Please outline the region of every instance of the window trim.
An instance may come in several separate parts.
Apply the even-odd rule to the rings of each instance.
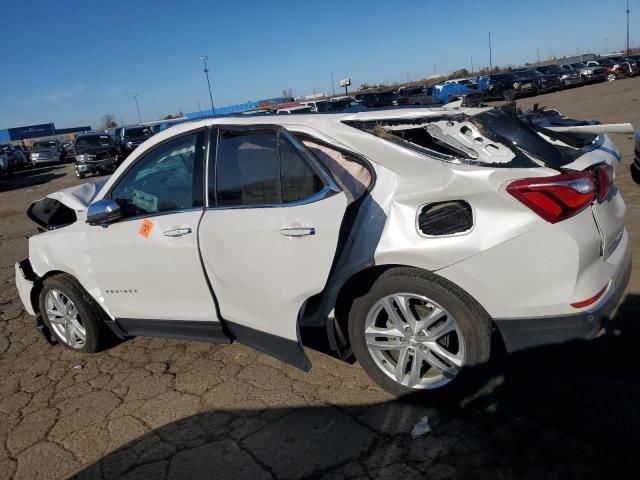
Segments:
[[[216,130],[214,156],[207,155],[208,164],[206,173],[207,183],[205,195],[207,201],[205,209],[210,210],[219,210],[294,207],[314,203],[341,192],[340,188],[326,169],[304,145],[290,132],[280,125],[268,124],[254,124],[250,125],[211,125],[211,131]],[[218,171],[218,159],[220,135],[226,131],[238,132],[247,131],[273,131],[276,135],[277,160],[280,170],[280,159],[279,142],[281,134],[292,145],[315,174],[319,176],[324,186],[320,191],[304,199],[293,202],[265,203],[246,205],[234,205],[218,206],[217,183]],[[209,194],[209,172],[211,159],[214,163],[213,167],[214,195],[215,205],[211,205]],[[209,149],[213,142],[209,141]]]
[[[122,181],[135,165],[157,150],[165,146],[169,143],[187,136],[196,135],[195,154],[196,155],[195,162],[198,158],[198,146],[200,143],[200,133],[204,134],[202,138],[203,148],[207,145],[206,127],[200,127],[168,138],[151,147],[145,151],[121,173],[102,198],[112,200],[111,196],[114,190]],[[187,209],[175,209],[124,217],[112,223],[115,224],[132,220],[138,220],[142,218],[149,218],[164,215],[193,211],[201,211],[205,209],[205,204],[206,196],[203,190],[201,199],[202,203],[199,207],[191,207]],[[204,164],[205,160],[206,148],[205,150],[200,163]],[[204,165],[200,171],[200,175],[204,175]],[[194,164],[193,174],[198,174]],[[192,191],[192,204],[193,202],[193,193],[197,193]]]

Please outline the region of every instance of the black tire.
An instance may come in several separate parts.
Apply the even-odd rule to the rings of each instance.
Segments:
[[[432,398],[447,398],[464,395],[472,385],[485,376],[481,372],[490,359],[492,324],[489,315],[477,302],[461,289],[447,280],[429,272],[407,267],[396,267],[386,271],[378,278],[367,292],[354,300],[349,313],[349,338],[354,354],[364,370],[383,389],[396,396],[402,396],[410,394],[421,394],[428,395]],[[400,292],[418,294],[429,298],[440,305],[454,316],[462,334],[465,345],[465,362],[459,374],[445,385],[432,389],[415,389],[400,384],[393,380],[378,367],[368,350],[364,333],[368,313],[374,304],[384,297]]]
[[[635,163],[632,163],[630,167],[630,171],[632,179],[636,184],[640,184],[640,171],[635,165]]]
[[[85,353],[94,353],[100,350],[104,341],[108,334],[103,321],[105,314],[90,296],[84,290],[73,277],[67,274],[58,274],[45,279],[43,283],[43,288],[40,293],[39,300],[39,306],[42,318],[47,327],[50,331],[53,338],[70,350]],[[86,342],[82,348],[75,348],[67,344],[58,334],[52,326],[47,316],[45,302],[46,294],[52,289],[59,290],[73,302],[77,310],[79,319],[86,331]]]
[[[504,100],[509,101],[514,101],[516,98],[516,93],[514,89],[509,89],[504,91],[503,92],[503,96]]]

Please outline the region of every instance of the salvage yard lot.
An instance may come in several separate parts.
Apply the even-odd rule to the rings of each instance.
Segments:
[[[632,473],[640,432],[640,377],[636,353],[640,332],[640,272],[635,268],[618,316],[607,334],[589,343],[579,342],[522,353],[495,363],[483,388],[457,405],[428,404],[417,399],[394,400],[372,383],[360,369],[309,349],[313,370],[306,374],[238,344],[228,346],[142,338],[133,339],[93,356],[83,355],[47,345],[23,310],[13,281],[13,263],[27,255],[27,237],[36,229],[23,213],[28,204],[50,192],[79,183],[69,165],[37,168],[0,182],[0,478],[66,478],[78,473],[79,478],[431,478],[628,478]],[[519,106],[547,105],[575,118],[596,119],[606,123],[629,122],[640,127],[640,77],[578,88],[518,101]],[[634,258],[640,258],[640,186],[633,184],[629,172],[633,151],[632,135],[615,135],[624,159],[616,181],[628,206],[628,222]],[[417,439],[410,438],[411,428],[426,414],[433,432]]]

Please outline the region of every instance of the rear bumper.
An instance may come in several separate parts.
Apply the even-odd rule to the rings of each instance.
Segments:
[[[508,352],[514,352],[526,349],[545,345],[561,343],[578,339],[591,339],[596,337],[603,327],[606,320],[611,318],[628,284],[631,272],[631,256],[630,249],[627,242],[623,258],[613,276],[604,295],[595,305],[588,309],[575,314],[566,315],[510,319],[493,319],[502,337]]]
[[[36,277],[31,267],[29,259],[23,259],[15,264],[15,274],[16,286],[19,293],[19,296],[27,313],[32,316],[36,316],[31,299],[34,286],[36,281]]]

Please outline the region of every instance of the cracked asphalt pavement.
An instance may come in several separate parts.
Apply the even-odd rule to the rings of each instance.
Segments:
[[[418,398],[395,400],[372,383],[360,369],[312,349],[307,350],[314,368],[306,374],[241,345],[216,345],[137,337],[94,355],[84,355],[48,345],[37,333],[33,319],[24,313],[14,283],[13,263],[27,255],[27,237],[37,230],[23,213],[28,203],[58,189],[77,184],[70,165],[34,169],[0,181],[0,478],[161,479],[205,478],[218,479],[390,479],[430,478],[518,479],[637,478],[637,451],[640,438],[640,375],[636,353],[639,338],[640,276],[635,268],[628,291],[606,334],[590,342],[574,342],[501,357],[481,371],[484,380],[476,392],[456,403],[437,403]],[[630,121],[640,127],[640,77],[555,93],[519,102],[522,106],[549,105],[577,118],[595,118],[607,122]],[[632,135],[615,136],[625,158],[617,180],[629,209],[628,220],[635,258],[640,258],[638,250],[640,195],[628,172],[633,150]],[[412,440],[411,428],[424,416],[428,416],[432,432]]]

